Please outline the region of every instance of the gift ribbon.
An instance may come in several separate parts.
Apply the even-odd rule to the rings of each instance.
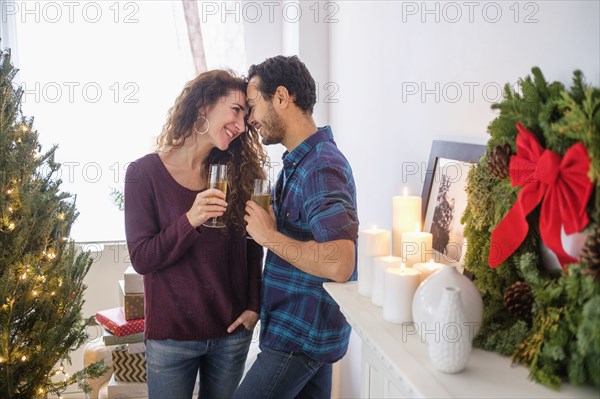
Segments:
[[[593,188],[593,184],[588,175],[590,161],[585,145],[581,141],[569,148],[562,159],[560,155],[542,147],[533,133],[517,123],[518,135],[516,141],[518,153],[510,158],[510,179],[513,187],[522,187],[513,206],[492,233],[490,251],[488,260],[491,268],[495,268],[511,256],[524,240],[528,232],[529,227],[526,217],[542,201],[539,226],[541,237],[545,245],[555,253],[562,267],[577,260],[564,251],[561,240],[561,225],[567,235],[580,231],[588,225],[589,219],[585,209]]]

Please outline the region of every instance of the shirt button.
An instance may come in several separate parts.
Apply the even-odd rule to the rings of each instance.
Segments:
[[[290,213],[288,213],[290,212],[286,213],[286,217],[289,217]]]

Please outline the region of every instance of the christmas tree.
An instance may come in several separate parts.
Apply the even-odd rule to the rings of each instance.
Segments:
[[[85,322],[81,314],[85,287],[83,280],[92,262],[88,253],[80,253],[69,239],[70,228],[77,215],[73,196],[59,190],[62,181],[56,177],[60,165],[54,161],[56,146],[42,154],[37,132],[33,128],[33,119],[24,117],[21,110],[22,88],[13,86],[13,80],[18,70],[12,65],[9,51],[0,51],[0,307],[0,397],[5,399],[43,397],[49,392],[59,394],[70,384],[77,382],[86,391],[85,378],[96,377],[105,372],[105,366],[99,363],[91,366],[70,376],[65,373],[62,364],[70,361],[69,353],[86,342]]]

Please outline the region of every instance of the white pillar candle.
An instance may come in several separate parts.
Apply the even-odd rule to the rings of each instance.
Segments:
[[[420,272],[410,268],[405,268],[403,263],[400,268],[389,268],[385,270],[383,316],[384,320],[393,323],[399,324],[413,321],[412,310],[413,297],[420,283]]]
[[[359,232],[358,245],[358,291],[360,295],[366,296],[370,296],[372,291],[373,257],[386,256],[390,254],[390,243],[391,231],[373,227],[372,229],[362,230]]]
[[[392,249],[392,256],[402,256],[402,234],[405,232],[415,231],[415,225],[421,223],[421,218],[422,206],[421,197],[417,196],[408,196],[405,188],[404,196],[393,196],[393,202]]]
[[[384,273],[387,268],[399,268],[402,262],[402,258],[390,256],[386,256],[384,257],[379,257],[373,258],[373,270],[372,291],[371,300],[373,304],[379,307],[383,307],[384,295]]]
[[[440,270],[445,264],[437,263],[432,259],[430,259],[430,262],[416,263],[411,268],[420,271],[421,281],[423,281],[428,277],[434,273]]]
[[[419,231],[415,231],[411,232],[406,232],[402,234],[402,259],[409,268],[416,263],[423,262],[427,262],[431,259],[433,254],[432,241],[432,235],[433,234]]]

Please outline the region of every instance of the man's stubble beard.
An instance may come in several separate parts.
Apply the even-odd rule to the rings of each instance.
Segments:
[[[285,136],[286,127],[285,123],[279,115],[275,111],[272,105],[270,105],[268,111],[267,116],[262,124],[264,130],[265,128],[268,135],[262,136],[262,142],[264,145],[281,144]]]

